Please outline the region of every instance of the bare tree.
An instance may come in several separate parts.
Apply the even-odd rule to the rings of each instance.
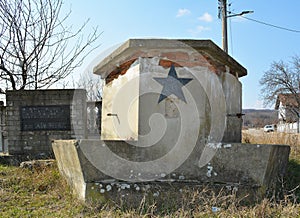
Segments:
[[[78,89],[79,88],[82,88],[86,90],[87,96],[87,128],[88,134],[97,134],[101,132],[101,128],[102,98],[102,90],[104,82],[99,75],[97,75],[93,74],[89,69],[81,74],[79,79],[76,85]]]
[[[27,89],[36,89],[47,88],[66,77],[82,64],[83,60],[91,50],[96,49],[92,45],[100,36],[96,27],[88,36],[83,37],[82,33],[87,24],[88,20],[76,31],[72,33],[72,27],[67,27],[66,22],[72,12],[70,11],[62,17],[60,16],[63,3],[63,0],[15,0],[13,1],[0,1],[0,85],[6,89],[20,90]]]
[[[261,88],[261,92],[265,105],[270,105],[274,103],[278,99],[283,97],[289,99],[285,99],[285,106],[287,111],[292,114],[296,117],[298,124],[298,130],[299,132],[300,109],[300,57],[296,56],[293,56],[291,61],[288,63],[281,61],[272,63],[270,69],[266,71],[260,81]]]
[[[87,92],[87,100],[90,101],[101,101],[102,95],[103,81],[99,75],[96,75],[89,71],[86,71],[80,75],[79,81],[77,83],[77,87],[85,89]]]

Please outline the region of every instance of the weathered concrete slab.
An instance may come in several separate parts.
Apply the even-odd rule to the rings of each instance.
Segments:
[[[58,141],[55,141],[52,145],[52,146],[60,173],[62,174],[62,176],[66,178],[69,184],[73,190],[75,194],[77,194],[78,198],[82,200],[83,200],[87,197],[85,196],[86,190],[86,182],[83,175],[83,170],[79,156],[77,152],[78,141],[72,140],[62,140]]]
[[[4,165],[15,166],[19,166],[21,162],[30,160],[31,159],[33,158],[31,157],[30,157],[22,155],[10,155],[6,153],[0,153],[0,164]],[[40,158],[35,158],[38,159]]]
[[[242,187],[250,187],[261,196],[266,193],[267,190],[275,188],[278,178],[283,176],[285,172],[289,154],[290,147],[283,145],[259,145],[235,143],[229,144],[219,144],[215,147],[216,153],[209,163],[203,167],[199,167],[198,162],[201,154],[196,147],[184,164],[170,173],[166,174],[159,172],[146,182],[144,174],[151,173],[143,168],[143,162],[140,162],[140,169],[131,169],[131,165],[116,165],[117,161],[113,159],[107,159],[102,155],[105,148],[110,147],[102,141],[98,140],[86,140],[74,141],[57,140],[53,142],[53,150],[58,163],[59,170],[68,182],[80,199],[85,200],[91,199],[96,196],[99,199],[125,194],[129,190],[139,192],[160,185],[178,187],[183,184],[195,185],[206,184],[215,184],[236,187],[237,190]],[[110,146],[111,150],[117,149],[118,156],[125,158],[129,161],[139,161],[140,151],[133,152],[130,146],[116,147]],[[124,177],[127,176],[127,181],[115,179],[116,172],[122,172]],[[91,156],[87,151],[93,151]],[[108,194],[107,192],[114,192],[114,194]]]

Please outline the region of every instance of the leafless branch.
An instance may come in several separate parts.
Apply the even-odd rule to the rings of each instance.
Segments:
[[[83,61],[90,52],[99,46],[94,46],[101,34],[96,27],[87,37],[83,37],[83,31],[87,28],[88,20],[76,31],[72,31],[72,27],[67,27],[66,22],[71,14],[71,10],[64,16],[60,16],[63,0],[16,0],[12,1],[0,1],[0,78],[1,80],[0,85],[7,85],[6,89],[20,90],[25,89],[35,89],[48,88],[60,80],[65,78],[81,65]]]
[[[90,101],[100,101],[102,97],[102,93],[103,81],[100,76],[92,74],[92,72],[88,72],[88,71],[81,74],[80,77],[79,81],[77,83],[77,87],[80,88],[86,89],[87,93],[87,100]]]
[[[282,61],[272,63],[270,69],[266,72],[264,74],[260,81],[262,98],[263,98],[265,105],[269,105],[273,104],[276,100],[279,94],[288,94],[292,96],[292,100],[293,104],[287,104],[285,108],[295,115],[299,120],[300,116],[300,58],[295,55],[289,63],[285,63]]]

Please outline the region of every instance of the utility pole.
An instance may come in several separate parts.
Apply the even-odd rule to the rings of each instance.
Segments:
[[[228,42],[227,35],[228,37],[227,30],[227,0],[218,0],[221,1],[222,18],[222,39],[223,49],[227,54],[228,52]]]
[[[228,12],[232,15],[227,15],[227,0],[218,0],[219,2],[219,18],[223,19],[222,20],[222,39],[223,49],[227,54],[228,52],[228,41],[227,24],[227,18],[237,16],[241,16],[245,14],[252,13],[254,12],[252,11],[244,11],[238,14],[231,14],[231,12]]]

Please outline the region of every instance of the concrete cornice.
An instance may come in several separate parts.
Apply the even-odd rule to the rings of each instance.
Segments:
[[[159,50],[161,49],[168,50],[172,49],[177,50],[195,50],[204,56],[209,57],[213,64],[217,65],[221,65],[228,66],[231,73],[240,77],[247,75],[247,70],[234,59],[226,53],[214,43],[210,40],[199,40],[177,39],[129,39],[116,49],[108,55],[99,63],[94,67],[93,72],[96,74],[101,75],[102,78],[106,78],[107,75],[117,67],[124,62],[134,58],[133,55],[136,54],[141,53],[141,57],[151,57],[151,50]]]

